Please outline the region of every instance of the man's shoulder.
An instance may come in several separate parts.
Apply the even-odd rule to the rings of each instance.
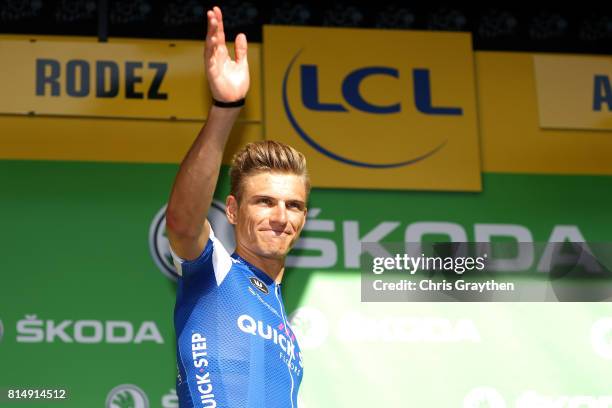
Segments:
[[[232,258],[222,243],[215,235],[211,226],[209,237],[203,249],[198,257],[192,260],[186,260],[179,257],[170,249],[176,270],[179,276],[186,278],[194,276],[202,276],[200,274],[213,272],[218,286],[223,282],[236,260]]]

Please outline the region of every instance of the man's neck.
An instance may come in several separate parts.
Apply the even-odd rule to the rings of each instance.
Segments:
[[[284,259],[277,259],[265,258],[252,253],[245,248],[238,246],[236,249],[236,253],[242,258],[248,262],[261,270],[278,284],[281,283],[284,273],[285,268],[284,265]]]

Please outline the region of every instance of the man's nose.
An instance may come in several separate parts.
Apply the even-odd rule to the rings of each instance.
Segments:
[[[284,202],[280,201],[276,204],[272,210],[270,218],[270,222],[275,224],[284,226],[287,222],[287,210]]]

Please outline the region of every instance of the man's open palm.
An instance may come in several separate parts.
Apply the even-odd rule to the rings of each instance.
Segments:
[[[237,36],[235,40],[235,60],[231,60],[226,44],[221,10],[217,7],[215,7],[207,12],[208,27],[206,39],[205,54],[205,62],[207,75],[213,98],[219,101],[226,102],[233,102],[245,97],[248,90],[250,81],[247,57],[247,43],[246,36],[242,33]]]

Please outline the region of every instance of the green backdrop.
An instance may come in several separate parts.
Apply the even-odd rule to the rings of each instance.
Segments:
[[[286,305],[304,353],[305,369],[300,398],[301,408],[324,407],[612,407],[612,306],[606,303],[361,303],[360,298],[360,271],[354,264],[355,243],[372,231],[393,227],[383,240],[402,242],[406,228],[414,222],[456,222],[473,240],[475,224],[512,224],[527,227],[535,241],[547,242],[555,226],[575,226],[588,242],[607,242],[612,230],[612,177],[483,174],[483,193],[400,192],[313,189],[309,206],[315,216],[304,236],[328,251],[325,258],[318,249],[299,249],[292,254],[312,266],[289,269],[284,285]],[[164,255],[156,262],[149,235],[156,215],[165,205],[177,169],[176,165],[25,161],[0,161],[0,224],[2,228],[0,267],[0,376],[0,406],[141,408],[178,406],[174,392],[176,369],[172,318],[176,284],[158,266]],[[8,401],[7,389],[67,388],[67,401]],[[229,188],[224,170],[216,196],[221,199]],[[311,265],[328,262],[324,268]]]

